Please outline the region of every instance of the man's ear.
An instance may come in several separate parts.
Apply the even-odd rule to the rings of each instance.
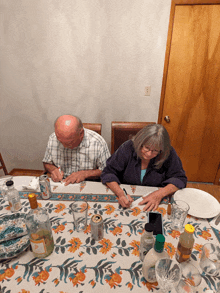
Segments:
[[[83,138],[84,136],[84,129],[83,127],[80,131],[80,137]]]

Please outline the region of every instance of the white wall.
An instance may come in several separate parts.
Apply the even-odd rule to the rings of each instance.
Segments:
[[[157,121],[162,81],[171,0],[30,0],[0,0],[0,131],[0,149],[9,170],[13,168],[21,168],[42,169],[42,160],[49,135],[53,132],[53,123],[56,117],[64,113],[77,115],[85,122],[97,122],[102,123],[102,133],[110,148],[111,121]],[[145,85],[151,85],[151,97],[144,96],[144,89]]]

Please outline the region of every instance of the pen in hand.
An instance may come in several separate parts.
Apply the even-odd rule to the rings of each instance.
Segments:
[[[62,167],[58,167],[58,169],[61,175],[62,175],[61,168]],[[63,180],[61,180],[61,183],[63,183]],[[63,179],[63,178],[62,177],[62,179]]]
[[[123,188],[124,193],[126,198],[128,199],[127,193],[125,188]]]

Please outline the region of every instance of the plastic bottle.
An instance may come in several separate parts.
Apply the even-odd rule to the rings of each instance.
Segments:
[[[150,223],[146,223],[144,232],[141,237],[140,244],[140,260],[143,261],[144,259],[144,258],[151,248],[153,248],[155,241],[155,237],[153,235],[153,225]]]
[[[187,224],[186,223],[185,228],[183,233],[181,233],[177,247],[176,256],[177,261],[181,263],[181,262],[186,261],[190,258],[194,243],[194,239],[193,234],[195,229],[194,228],[191,224]]]
[[[168,254],[164,249],[165,238],[162,234],[158,234],[156,237],[156,240],[154,246],[147,254],[144,259],[142,267],[143,275],[146,280],[151,283],[153,283],[157,281],[155,271],[155,265],[158,260],[164,258],[170,258]]]
[[[10,180],[6,182],[6,185],[8,189],[6,194],[9,204],[11,212],[17,212],[22,208],[20,198],[18,190],[14,188],[14,182],[11,180]]]
[[[38,207],[36,196],[36,194],[32,193],[33,194],[29,194],[28,198],[30,203],[31,208],[30,212],[26,215],[26,223],[27,229],[30,239],[32,250],[34,254],[35,257],[42,258],[47,256],[52,253],[52,252],[54,248],[54,243],[51,226],[49,216],[46,210],[46,209]]]

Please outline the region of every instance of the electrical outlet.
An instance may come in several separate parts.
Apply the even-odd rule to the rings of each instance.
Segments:
[[[151,90],[151,86],[146,86],[145,89],[145,96],[150,96]]]

